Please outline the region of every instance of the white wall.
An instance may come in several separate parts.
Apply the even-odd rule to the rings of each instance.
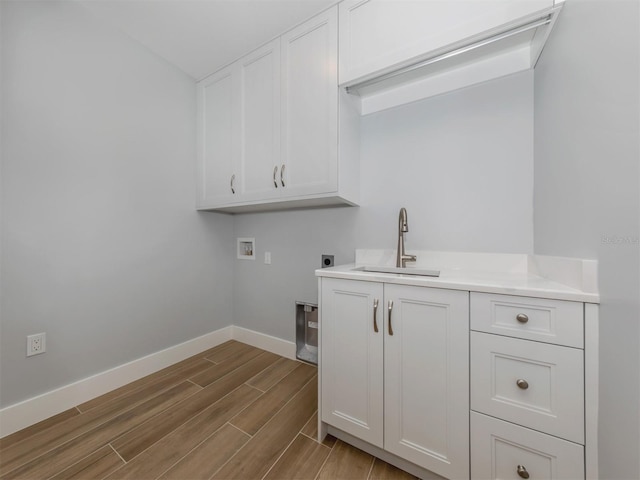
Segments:
[[[638,479],[640,451],[639,425],[640,395],[639,377],[640,317],[640,193],[639,173],[640,145],[640,11],[638,2],[630,0],[572,0],[567,2],[535,73],[535,252],[541,254],[596,258],[599,262],[601,360],[600,365],[600,479]]]
[[[418,249],[518,253],[533,253],[533,74],[528,72],[361,118],[361,207],[237,215],[235,219],[235,236],[257,237],[257,261],[235,260],[234,316],[235,324],[289,340],[294,341],[294,302],[298,300],[316,303],[317,283],[313,271],[320,266],[321,253],[336,254],[336,264],[353,262],[355,248],[396,248],[398,210],[404,206],[408,209],[409,227],[406,243],[407,250]],[[272,265],[263,264],[265,251],[272,251]]]
[[[195,86],[192,80],[124,35],[100,23],[74,2],[2,2],[2,80],[1,291],[0,406],[5,406],[228,325],[232,322],[231,286],[233,218],[226,216],[197,214],[194,209],[195,147]],[[26,335],[47,332],[47,354],[25,358]]]

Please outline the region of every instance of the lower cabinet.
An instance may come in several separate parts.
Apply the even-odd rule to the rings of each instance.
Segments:
[[[597,306],[578,302],[325,277],[320,278],[320,432],[330,432],[365,449],[401,466],[429,477],[427,470],[448,479],[513,479],[594,480],[599,478],[597,461],[598,325]]]
[[[573,480],[585,478],[585,449],[587,434],[585,426],[585,377],[584,305],[578,302],[544,299],[538,299],[472,292],[470,325],[471,375],[470,391],[471,407],[471,479],[526,479]]]
[[[321,421],[425,469],[448,478],[469,478],[469,292],[329,278],[321,278]]]

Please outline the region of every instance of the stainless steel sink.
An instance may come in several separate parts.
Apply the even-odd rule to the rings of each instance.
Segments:
[[[439,277],[441,271],[423,269],[408,267],[398,267],[376,266],[364,266],[360,267],[357,267],[352,270],[356,271],[371,272],[384,273],[399,274],[420,276]]]

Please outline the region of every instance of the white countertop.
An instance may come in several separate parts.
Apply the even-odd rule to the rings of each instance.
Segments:
[[[450,289],[565,300],[592,303],[599,303],[599,295],[597,291],[597,264],[592,260],[574,259],[507,254],[486,254],[443,252],[408,252],[417,254],[418,262],[414,268],[426,268],[440,270],[440,277],[433,277],[399,274],[357,271],[353,269],[366,265],[371,266],[380,265],[393,266],[390,251],[378,250],[358,250],[356,254],[356,263],[316,270],[316,276]]]

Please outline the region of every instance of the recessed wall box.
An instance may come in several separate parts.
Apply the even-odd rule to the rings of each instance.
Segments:
[[[237,259],[244,259],[255,260],[255,238],[237,238]]]
[[[301,360],[316,365],[318,364],[318,308],[317,304],[313,304],[301,302],[296,302],[296,357]]]

